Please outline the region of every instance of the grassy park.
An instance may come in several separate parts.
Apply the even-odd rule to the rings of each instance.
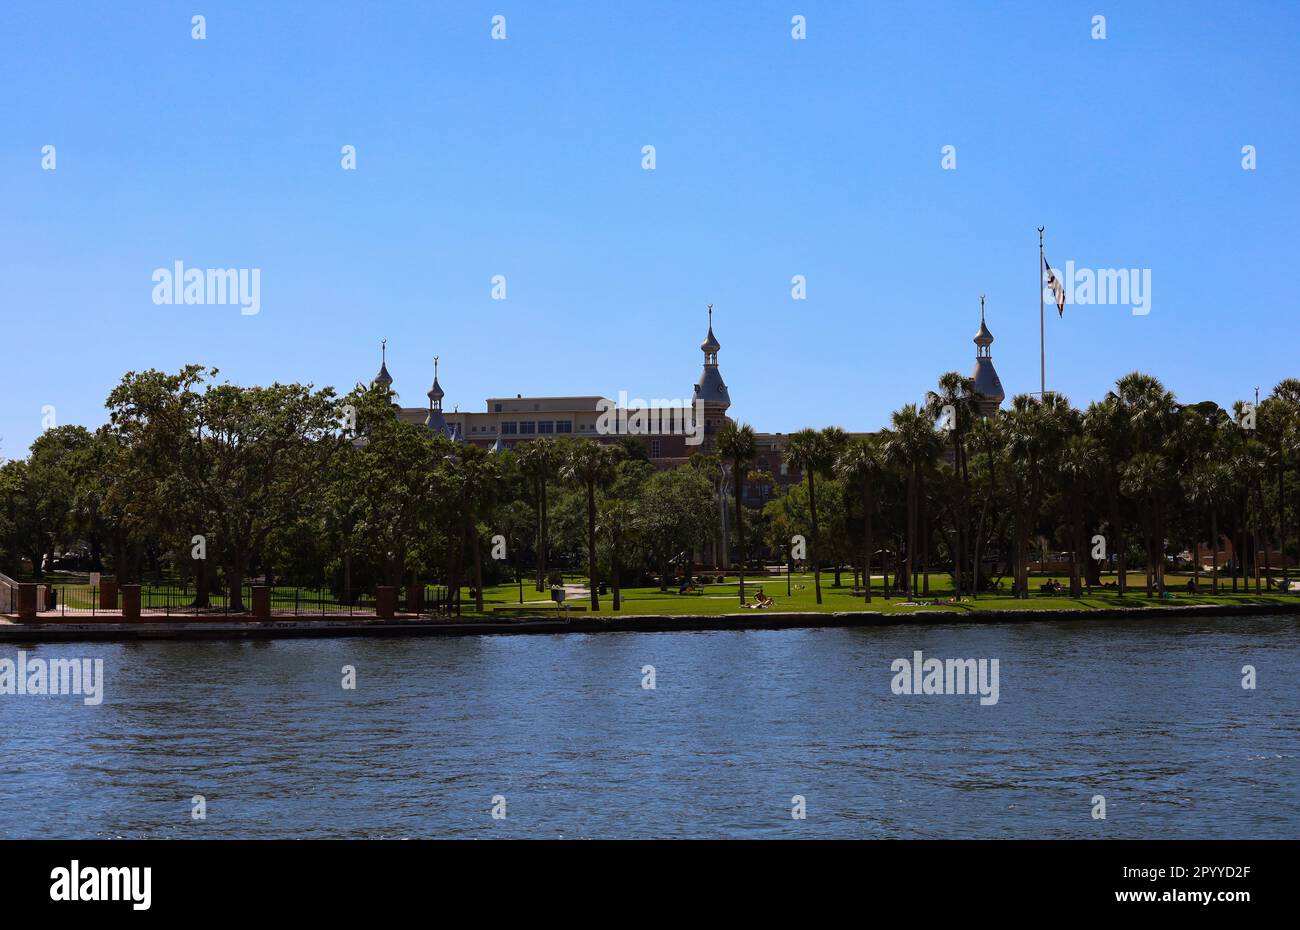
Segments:
[[[1188,576],[1167,574],[1166,582],[1173,596],[1164,599],[1145,596],[1145,579],[1142,573],[1128,574],[1129,591],[1122,597],[1113,589],[1094,588],[1092,593],[1079,598],[1038,594],[1037,585],[1053,578],[1068,588],[1069,578],[1063,575],[1033,576],[1034,593],[1023,600],[991,592],[972,600],[968,595],[954,604],[951,575],[935,573],[929,575],[930,594],[913,600],[898,594],[885,598],[880,591],[880,578],[876,576],[872,602],[866,603],[862,595],[852,595],[851,576],[844,576],[842,588],[832,587],[833,576],[822,575],[822,604],[817,605],[812,573],[796,573],[790,577],[790,594],[784,577],[746,578],[747,602],[751,603],[759,587],[775,601],[774,611],[844,612],[869,610],[875,612],[914,612],[923,609],[959,614],[998,610],[1041,611],[1113,609],[1203,605],[1300,604],[1300,595],[1275,592],[1254,595],[1253,588],[1232,593],[1230,580],[1226,585],[1220,579],[1220,595],[1211,595],[1206,577],[1202,577],[1201,593],[1193,597],[1184,591]],[[730,576],[723,583],[703,585],[699,594],[680,595],[671,590],[666,593],[655,587],[623,588],[621,613],[632,615],[718,615],[740,612],[737,578]],[[492,586],[484,589],[485,614],[490,614],[498,607],[519,607],[518,584]],[[535,605],[539,611],[554,609],[546,592],[537,592],[527,579],[523,586],[524,606]],[[601,614],[612,614],[612,593],[600,596]],[[590,609],[589,597],[568,598],[571,605]],[[584,583],[582,576],[574,575],[565,582]],[[1103,575],[1103,582],[1116,580],[1114,575]],[[466,609],[462,616],[474,616],[472,609]]]
[[[702,588],[686,593],[639,586],[623,588],[622,614],[709,616],[742,611],[735,574],[714,583],[709,567],[721,563],[888,566],[892,582],[922,566],[952,566],[968,596],[955,598],[951,573],[932,572],[913,587],[913,599],[880,591],[871,602],[824,570],[820,605],[808,571],[791,578],[757,572],[750,597],[762,586],[770,612],[1059,611],[1300,603],[1295,593],[1231,585],[1227,566],[1254,577],[1297,562],[1300,381],[1286,378],[1259,405],[1256,422],[1210,403],[1181,404],[1157,379],[1135,371],[1119,379],[1106,398],[1079,410],[1059,395],[1013,398],[1009,408],[989,417],[968,379],[946,372],[922,404],[907,403],[876,433],[852,435],[837,427],[800,430],[779,441],[729,419],[720,425],[712,447],[666,468],[632,435],[611,442],[542,435],[496,452],[394,416],[390,387],[378,381],[342,397],[357,416],[355,433],[336,430],[338,397],[303,384],[244,389],[210,383],[216,374],[191,365],[176,373],[128,373],[107,400],[115,428],[54,427],[37,439],[27,460],[0,465],[0,571],[28,582],[53,577],[63,614],[100,610],[86,581],[91,570],[141,588],[141,610],[151,614],[244,613],[253,579],[285,579],[272,589],[272,612],[302,616],[372,613],[378,585],[398,588],[410,578],[460,593],[460,617],[554,611],[550,592],[500,581],[519,570],[551,578],[562,570],[570,606],[590,610],[587,579],[642,581],[688,569]],[[1128,594],[1100,586],[1077,597],[1041,589],[1072,565],[1080,576],[1099,566],[1127,566]],[[1220,593],[1214,595],[1204,573],[1197,595],[1186,590],[1188,565],[1219,565]],[[210,578],[213,602],[196,609],[192,592],[167,584],[168,579]],[[204,424],[231,416],[240,442],[215,442]],[[1148,598],[1145,574],[1162,572],[1167,594]],[[302,582],[349,587],[360,599],[293,585]],[[1004,587],[983,592],[994,563]],[[600,613],[613,614],[612,588],[600,598]],[[945,410],[957,412],[951,429],[938,427]],[[1031,595],[1012,597],[1012,577]]]
[[[1220,594],[1212,594],[1207,576],[1201,576],[1201,593],[1194,596],[1185,591],[1189,575],[1169,573],[1166,577],[1169,596],[1147,598],[1143,573],[1128,573],[1128,591],[1122,596],[1114,589],[1098,587],[1081,597],[1041,593],[1038,585],[1054,579],[1068,590],[1068,576],[1047,574],[1031,576],[1033,594],[1018,600],[1007,593],[987,592],[974,599],[967,595],[955,600],[951,576],[945,572],[928,574],[929,593],[911,599],[898,593],[883,596],[881,577],[874,577],[871,603],[852,587],[852,576],[846,573],[836,588],[833,572],[822,575],[822,604],[817,603],[812,572],[795,572],[787,582],[786,576],[746,576],[746,607],[739,605],[739,580],[734,574],[698,587],[697,593],[679,594],[674,587],[662,592],[657,586],[622,588],[620,615],[711,616],[749,612],[760,589],[773,600],[769,612],[840,612],[913,613],[927,611],[964,615],[995,611],[1020,611],[1029,615],[1043,611],[1091,611],[1121,608],[1158,610],[1172,606],[1300,605],[1300,594],[1275,591],[1254,594],[1253,585],[1231,591],[1231,580],[1220,579]],[[532,582],[526,578],[521,590],[517,582],[484,587],[484,612],[478,613],[468,589],[462,592],[461,620],[476,619],[548,615],[559,611],[548,592],[537,592]],[[274,586],[271,607],[277,613],[342,615],[374,613],[373,591],[357,597],[351,607],[327,590],[290,586]],[[194,592],[174,583],[144,585],[142,602],[146,610],[157,611],[166,603],[176,614],[185,614]],[[59,604],[67,609],[88,607],[94,599],[94,590],[77,576],[56,573],[48,579],[59,591]],[[585,590],[585,576],[566,573],[567,604],[590,615],[590,597],[574,588]],[[600,596],[600,616],[614,616],[612,590]],[[220,613],[225,601],[218,596],[210,609]],[[1104,574],[1103,584],[1117,580],[1115,574]],[[925,588],[924,576],[918,576],[918,587]],[[404,602],[399,591],[398,610]]]

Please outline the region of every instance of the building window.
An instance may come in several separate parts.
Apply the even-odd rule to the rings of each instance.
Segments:
[[[531,421],[519,423],[519,432],[522,434],[535,434],[536,423]]]
[[[498,413],[502,412],[503,405],[500,403],[496,403],[494,406],[494,412]]]
[[[564,434],[572,433],[572,421],[556,421],[556,432]]]
[[[662,458],[661,440],[656,438],[650,440],[650,458]]]
[[[550,434],[554,433],[554,421],[539,421],[537,424],[537,431],[541,434]]]
[[[501,433],[507,435],[513,435],[517,433],[517,424],[514,422],[503,422],[501,425]]]

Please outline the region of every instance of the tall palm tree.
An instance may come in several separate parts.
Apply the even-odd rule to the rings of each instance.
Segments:
[[[1288,465],[1295,465],[1300,456],[1300,379],[1286,378],[1273,387],[1269,400],[1282,408],[1277,418],[1281,425],[1278,431],[1276,456],[1278,468],[1278,487],[1277,516],[1279,532],[1279,548],[1282,556],[1284,585],[1289,588],[1289,567],[1287,551],[1287,534],[1286,509],[1287,493],[1285,475]]]
[[[1148,599],[1153,596],[1153,584],[1163,592],[1163,551],[1157,552],[1157,547],[1163,547],[1162,531],[1162,510],[1167,467],[1164,457],[1156,453],[1140,452],[1123,467],[1121,480],[1123,493],[1139,501],[1141,507],[1146,555],[1146,586]]]
[[[966,451],[966,439],[979,413],[973,378],[954,372],[947,372],[939,377],[938,390],[927,393],[926,412],[933,419],[939,421],[953,447],[953,468],[961,490],[955,515],[954,572],[956,595],[962,594],[963,558],[966,538],[970,531],[968,524],[970,495],[969,472]]]
[[[555,441],[543,436],[522,445],[519,450],[519,457],[524,470],[534,480],[538,522],[536,551],[537,565],[536,590],[541,591],[545,589],[547,565],[547,545],[549,526],[547,487],[549,481],[554,475],[559,456]]]
[[[1087,550],[1087,500],[1093,481],[1102,468],[1103,456],[1100,448],[1095,439],[1087,435],[1078,434],[1070,436],[1060,453],[1058,470],[1069,496],[1073,541],[1071,547],[1073,554],[1071,580],[1071,597],[1082,596],[1082,573]]]
[[[1130,442],[1130,429],[1128,419],[1118,397],[1112,393],[1103,400],[1090,404],[1084,416],[1084,430],[1096,443],[1107,464],[1101,475],[1107,506],[1106,520],[1110,551],[1114,553],[1116,561],[1118,595],[1123,596],[1127,588],[1127,556],[1123,535],[1123,500],[1120,490],[1120,468],[1127,459]]]
[[[1186,498],[1192,505],[1192,531],[1193,577],[1195,586],[1199,591],[1199,582],[1201,565],[1199,555],[1201,522],[1200,518],[1203,513],[1208,513],[1210,517],[1214,565],[1212,584],[1217,595],[1217,539],[1215,538],[1214,513],[1217,495],[1217,477],[1214,465],[1203,462],[1196,465],[1181,478],[1182,489]]]
[[[1126,555],[1123,543],[1119,491],[1124,464],[1135,454],[1161,452],[1165,438],[1176,427],[1177,405],[1173,396],[1156,377],[1135,371],[1118,378],[1115,388],[1102,402],[1089,408],[1088,419],[1091,428],[1107,453],[1109,460],[1110,531],[1117,550],[1119,594],[1124,595],[1126,588]]]
[[[784,451],[785,460],[797,469],[807,479],[812,539],[810,543],[814,572],[816,603],[821,604],[819,533],[815,488],[816,473],[827,466],[827,445],[824,435],[815,430],[806,428],[791,435]]]
[[[620,575],[624,550],[637,522],[635,509],[628,500],[614,499],[606,502],[598,511],[597,534],[601,539],[605,547],[610,567],[610,575],[613,609],[616,613],[621,610],[621,586]]]
[[[473,558],[475,602],[476,612],[483,613],[483,586],[481,552],[482,547],[477,526],[479,514],[493,503],[502,478],[499,460],[482,448],[467,444],[457,447],[455,456],[449,456],[454,482],[462,504],[462,545],[470,544]]]
[[[864,565],[863,583],[866,603],[872,601],[872,577],[871,568],[873,549],[872,518],[876,503],[875,498],[876,481],[885,463],[876,440],[869,436],[852,439],[836,458],[834,468],[836,475],[847,482],[861,482],[863,495]]]
[[[731,464],[735,493],[736,535],[739,550],[739,602],[745,604],[745,561],[747,554],[744,541],[743,508],[743,490],[748,467],[755,457],[757,450],[754,432],[750,425],[737,423],[728,419],[724,423],[715,440],[718,454]]]
[[[918,536],[918,523],[920,486],[924,470],[928,469],[938,456],[942,441],[935,429],[935,422],[917,404],[909,404],[891,414],[891,428],[883,432],[882,450],[887,461],[903,470],[907,477],[906,508],[907,513],[906,542],[906,581],[909,597],[917,594],[914,573]]]
[[[598,570],[596,555],[596,489],[606,486],[612,481],[616,464],[623,452],[620,446],[600,445],[589,439],[580,439],[570,445],[560,469],[560,474],[563,479],[586,490],[588,568],[591,608],[593,613],[600,611],[597,580]]]

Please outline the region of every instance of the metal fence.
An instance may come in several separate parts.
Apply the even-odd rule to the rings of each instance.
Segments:
[[[236,601],[228,588],[209,591],[205,604],[199,605],[196,591],[193,587],[168,585],[142,585],[140,595],[141,616],[218,617],[251,614],[253,607],[253,585],[242,586],[240,600]],[[373,616],[376,612],[376,594],[372,591],[341,591],[281,586],[272,586],[270,595],[272,615],[307,616]],[[90,617],[121,611],[122,595],[119,588],[111,605],[101,605],[102,593],[100,586],[55,582],[38,588],[38,610],[47,614],[53,612],[65,618]],[[460,615],[461,597],[446,587],[425,586],[418,614],[446,616]],[[399,598],[396,604],[399,612],[404,612],[405,601]]]

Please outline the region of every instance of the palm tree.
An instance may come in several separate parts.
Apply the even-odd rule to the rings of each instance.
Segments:
[[[467,444],[456,448],[456,455],[447,457],[462,505],[462,547],[468,542],[471,546],[473,555],[475,604],[477,612],[483,613],[483,586],[481,554],[482,547],[478,529],[478,514],[492,503],[501,480],[500,461],[482,448]]]
[[[1140,501],[1143,523],[1143,533],[1146,551],[1146,586],[1148,599],[1153,596],[1153,582],[1163,593],[1163,551],[1157,556],[1157,546],[1163,546],[1161,529],[1162,525],[1161,511],[1167,471],[1165,459],[1159,453],[1141,452],[1134,456],[1122,470],[1121,485],[1124,494]]]
[[[1109,463],[1107,471],[1107,492],[1110,505],[1110,530],[1117,553],[1119,595],[1126,592],[1127,568],[1121,520],[1120,484],[1124,465],[1134,454],[1161,452],[1165,437],[1176,428],[1177,405],[1173,396],[1157,378],[1135,371],[1118,378],[1115,388],[1102,402],[1090,406],[1087,417],[1090,430],[1106,452]]]
[[[847,482],[857,481],[862,483],[864,524],[864,568],[863,581],[866,602],[871,602],[871,568],[873,549],[872,518],[876,503],[875,498],[876,480],[884,464],[882,455],[875,439],[871,437],[860,437],[850,441],[836,459],[834,467],[836,475]]]
[[[939,453],[941,440],[935,429],[935,422],[917,404],[909,404],[891,414],[891,428],[883,432],[882,450],[886,461],[902,469],[907,477],[906,505],[907,515],[906,540],[906,583],[909,596],[915,597],[916,591],[914,571],[918,534],[919,495],[923,472],[929,468]]]
[[[1127,587],[1127,561],[1123,535],[1122,508],[1123,502],[1120,492],[1120,468],[1127,458],[1129,443],[1129,422],[1117,396],[1112,393],[1103,400],[1090,404],[1084,416],[1084,430],[1096,443],[1106,463],[1102,476],[1107,506],[1107,531],[1110,537],[1110,549],[1116,556],[1117,590],[1119,595],[1124,597]]]
[[[622,453],[621,447],[609,445],[600,445],[589,439],[582,439],[574,442],[569,448],[560,469],[560,475],[564,480],[584,488],[586,492],[588,561],[591,608],[594,613],[599,611],[599,602],[597,581],[598,569],[596,558],[596,489],[607,485],[612,480],[615,466]]]
[[[736,516],[736,537],[740,551],[739,566],[739,599],[741,604],[745,604],[745,559],[747,554],[744,542],[743,509],[742,497],[747,468],[754,458],[757,450],[753,428],[747,424],[740,424],[726,419],[716,438],[716,448],[719,455],[731,464],[735,494]]]
[[[958,480],[960,492],[955,522],[954,565],[955,592],[959,597],[962,593],[963,557],[966,538],[969,532],[968,522],[970,490],[965,441],[979,412],[973,379],[955,372],[947,372],[939,377],[937,392],[932,391],[927,394],[926,411],[931,418],[941,422],[941,427],[947,434],[953,449],[953,468]]]
[[[807,478],[812,539],[811,544],[813,558],[816,602],[822,604],[820,580],[820,540],[815,491],[815,479],[817,471],[825,472],[831,465],[835,456],[847,441],[847,433],[836,427],[829,427],[819,432],[812,429],[803,429],[791,435],[784,452],[784,458]]]
[[[807,479],[808,488],[812,539],[810,548],[814,567],[815,590],[816,602],[821,605],[822,599],[820,584],[820,563],[818,549],[818,524],[815,489],[816,471],[824,465],[824,444],[821,436],[817,431],[805,428],[791,435],[784,451],[784,456],[787,462],[796,469]]]
[[[1192,505],[1192,544],[1194,585],[1199,591],[1200,564],[1199,553],[1201,524],[1200,519],[1202,513],[1208,513],[1210,517],[1214,567],[1212,582],[1214,591],[1217,595],[1217,553],[1218,547],[1214,515],[1217,499],[1219,478],[1216,466],[1203,462],[1194,466],[1182,479],[1182,486],[1185,497]]]
[[[1071,435],[1060,452],[1058,468],[1069,496],[1073,541],[1073,561],[1071,579],[1071,596],[1076,598],[1082,595],[1082,574],[1087,545],[1086,507],[1088,494],[1096,475],[1100,472],[1103,461],[1101,449],[1093,438],[1082,434]]]
[[[541,591],[545,588],[547,563],[548,515],[547,483],[554,476],[558,455],[555,441],[543,436],[522,445],[519,451],[519,457],[524,470],[534,480],[538,522],[536,552],[537,564],[536,590]]]
[[[631,503],[625,500],[615,499],[606,502],[600,509],[598,517],[597,532],[605,547],[610,565],[610,572],[613,609],[616,613],[621,610],[621,587],[620,576],[622,555],[627,543],[629,532],[637,521],[635,511]]]
[[[1286,492],[1285,474],[1288,463],[1295,463],[1300,455],[1300,427],[1296,426],[1300,418],[1300,379],[1286,378],[1279,382],[1272,390],[1269,401],[1282,408],[1276,419],[1282,424],[1277,430],[1276,457],[1278,468],[1278,498],[1277,503],[1279,535],[1278,543],[1283,565],[1284,586],[1289,588],[1289,566],[1287,553]]]

